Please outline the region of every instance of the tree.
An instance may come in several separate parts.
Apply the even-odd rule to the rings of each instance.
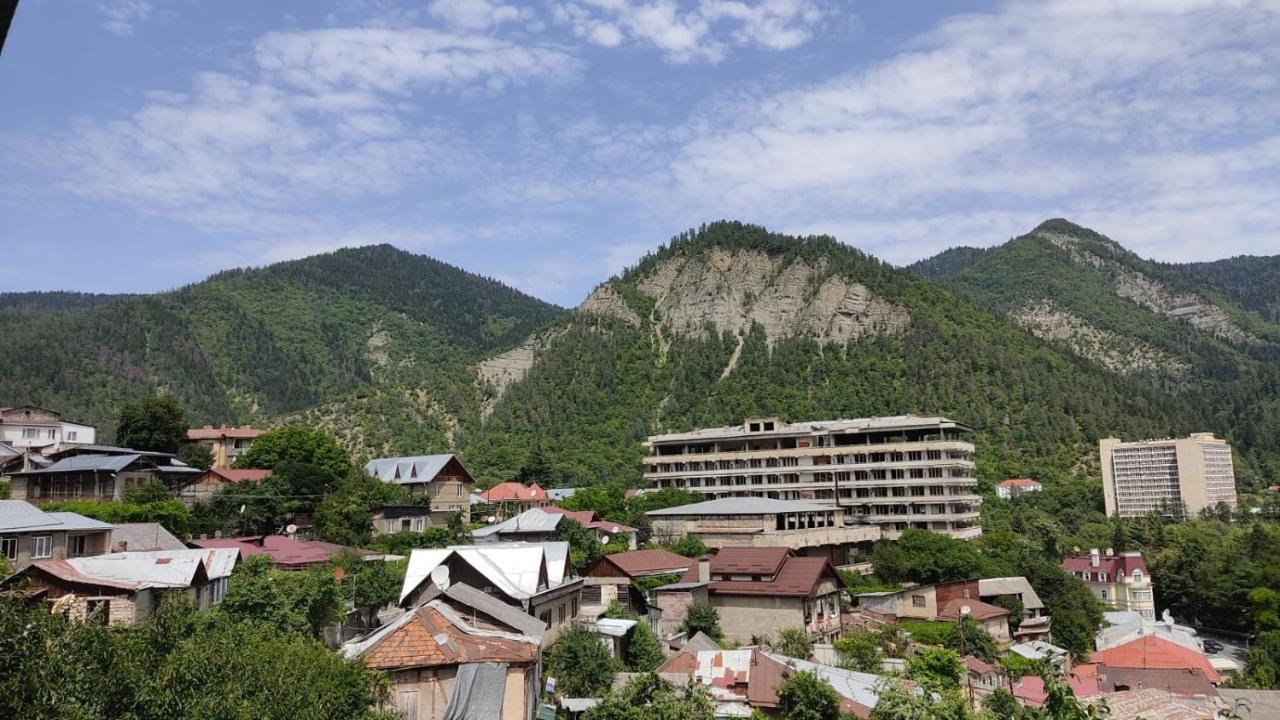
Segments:
[[[212,467],[214,460],[212,449],[203,442],[185,442],[179,446],[177,453],[178,459],[189,466],[205,470]]]
[[[958,654],[952,650],[941,648],[928,647],[921,650],[907,660],[906,675],[927,689],[938,692],[952,692],[959,688],[961,678],[965,670]]]
[[[238,457],[233,466],[237,468],[251,468],[274,469],[282,463],[291,462],[322,467],[335,477],[345,477],[352,469],[350,455],[328,433],[299,426],[285,426],[262,434],[255,438],[249,450]]]
[[[322,628],[335,622],[339,619],[344,593],[328,567],[322,567],[300,572],[283,572],[274,570],[273,562],[269,556],[252,556],[245,559],[232,577],[226,594],[219,608],[222,613],[235,620],[267,624],[298,633],[318,636]]]
[[[666,659],[661,644],[646,620],[640,619],[630,632],[626,658],[627,668],[632,672],[648,672],[653,671],[660,667]]]
[[[618,668],[610,651],[601,644],[598,637],[581,623],[576,622],[562,633],[546,654],[546,674],[556,679],[556,690],[563,697],[602,697],[612,685]]]
[[[708,690],[704,687],[692,682],[684,688],[678,688],[650,672],[633,679],[621,688],[608,693],[597,706],[587,711],[583,716],[583,720],[713,720],[715,707]]]
[[[709,549],[701,539],[692,535],[683,536],[659,543],[659,547],[664,548],[676,554],[686,557],[696,559],[708,554]]]
[[[583,572],[595,562],[603,553],[602,547],[594,532],[568,517],[562,517],[556,527],[555,534],[557,539],[569,543],[570,561],[574,569]]]
[[[1025,617],[1025,608],[1019,595],[1004,595],[995,598],[992,602],[992,604],[1008,610],[1010,614],[1008,620],[1011,631],[1016,632]]]
[[[159,480],[151,480],[143,484],[125,488],[122,494],[122,502],[127,504],[144,505],[169,500],[171,496],[166,485]]]
[[[783,655],[804,660],[808,660],[812,653],[813,643],[807,631],[803,628],[783,628],[778,631],[778,636],[772,648]]]
[[[118,445],[132,449],[176,454],[186,438],[187,426],[183,409],[175,398],[165,395],[153,395],[138,402],[124,404],[119,414],[116,430],[115,440]]]
[[[811,671],[801,671],[786,677],[777,689],[779,712],[783,720],[838,720],[840,713],[840,697],[832,687]]]
[[[880,540],[873,547],[872,560],[878,577],[890,582],[916,581],[922,583],[934,583],[965,579],[982,575],[986,565],[975,543],[955,539],[948,536],[910,527],[896,541]]]
[[[945,646],[963,654],[972,655],[987,662],[994,662],[999,654],[995,639],[978,625],[976,621],[970,616],[964,616],[959,622],[953,623],[950,635]]]
[[[868,673],[876,673],[881,670],[884,655],[879,638],[875,634],[867,632],[853,632],[835,641],[834,646],[838,654],[840,667]]]
[[[1003,688],[997,688],[982,701],[983,710],[995,720],[1020,720],[1025,714],[1023,707],[1014,696]]]
[[[723,633],[720,627],[718,611],[708,601],[697,601],[690,604],[687,609],[686,616],[681,628],[687,637],[691,637],[697,633],[702,632],[718,642],[723,639]]]
[[[870,716],[870,720],[969,720],[973,716],[968,710],[968,704],[958,692],[921,692],[913,688],[905,687],[901,682],[886,682],[880,687],[877,702]],[[998,717],[993,720],[1009,720],[1008,718]]]

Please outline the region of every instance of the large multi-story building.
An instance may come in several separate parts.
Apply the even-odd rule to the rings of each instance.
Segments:
[[[1231,449],[1227,442],[1208,433],[1195,433],[1186,438],[1124,442],[1114,438],[1101,439],[1100,449],[1106,513],[1110,516],[1133,517],[1157,513],[1175,517],[1194,514],[1223,502],[1234,509],[1237,501]]]
[[[976,494],[971,430],[958,422],[938,417],[897,416],[893,417],[788,423],[776,418],[750,419],[740,425],[653,436],[647,440],[644,478],[654,488],[676,487],[713,497],[763,497],[784,500],[803,500],[848,508],[845,520],[878,525],[886,537],[893,538],[908,528],[921,528],[965,539],[980,536],[979,513],[980,496]]]

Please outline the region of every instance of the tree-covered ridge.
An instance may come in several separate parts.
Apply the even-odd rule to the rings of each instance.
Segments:
[[[980,248],[965,246],[958,246],[946,250],[934,256],[920,260],[908,266],[908,268],[931,280],[942,281],[950,280],[979,261],[989,252],[989,248]]]
[[[126,294],[103,294],[66,291],[35,291],[33,292],[0,292],[0,308],[31,312],[37,312],[92,307],[116,300],[132,297]]]
[[[67,416],[110,429],[119,404],[160,391],[177,396],[196,422],[261,422],[392,387],[397,398],[412,394],[448,415],[465,414],[479,402],[472,365],[480,356],[506,347],[561,313],[560,309],[488,279],[385,245],[337,252],[252,270],[229,271],[171,293],[113,298],[100,302],[58,300],[58,310],[34,310],[31,301],[0,307],[0,326],[7,340],[0,348],[0,397],[6,404],[33,403],[59,409]]]
[[[608,314],[583,313],[565,319],[524,378],[508,389],[474,444],[466,448],[467,459],[481,475],[510,476],[527,460],[534,447],[542,447],[557,482],[588,483],[617,479],[638,481],[643,437],[656,432],[737,423],[747,416],[772,415],[798,419],[939,413],[971,424],[978,430],[979,464],[983,478],[1000,479],[1018,474],[1065,478],[1096,453],[1096,439],[1110,435],[1147,436],[1183,433],[1202,428],[1211,414],[1145,382],[1119,378],[1017,329],[998,315],[940,285],[877,260],[829,238],[791,238],[739,223],[716,223],[678,237],[608,283],[635,313],[638,323]],[[802,335],[769,342],[757,324],[740,338],[714,331],[699,339],[665,334],[647,287],[668,262],[706,263],[741,252],[760,252],[775,260],[779,273],[798,261],[824,270],[813,282],[835,275],[907,310],[911,318],[903,331],[855,338],[834,348]]]

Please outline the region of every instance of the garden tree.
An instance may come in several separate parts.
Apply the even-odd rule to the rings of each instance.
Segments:
[[[1280,689],[1280,629],[1260,633],[1246,655],[1246,664],[1244,676],[1245,683],[1248,687],[1258,689]]]
[[[1097,699],[1090,703],[1086,703],[1076,698],[1074,693],[1060,671],[1046,671],[1042,676],[1047,696],[1043,706],[1042,715],[1049,720],[1101,720],[1109,715],[1109,709],[1105,697]]]
[[[177,453],[182,443],[186,440],[187,426],[183,409],[176,399],[167,395],[152,395],[138,402],[127,403],[121,407],[116,427],[115,440],[117,445],[131,449],[169,453]]]
[[[591,566],[596,560],[604,554],[603,547],[594,533],[577,522],[566,516],[561,518],[556,527],[555,536],[557,540],[568,542],[570,551],[570,561],[574,569],[581,573]]]
[[[260,717],[341,717],[359,720],[390,720],[392,716],[377,709],[388,696],[388,687],[381,674],[340,658],[317,641],[264,624],[232,621],[220,613],[197,613],[192,602],[178,594],[164,596],[152,617],[132,628],[112,628],[68,622],[65,618],[0,597],[0,717],[52,720],[58,718],[128,718],[135,720],[246,719]]]
[[[541,444],[535,444],[524,463],[516,473],[514,477],[515,481],[527,486],[536,483],[545,488],[551,487],[554,480],[553,471],[543,451]]]
[[[586,711],[582,720],[713,720],[715,713],[715,705],[707,689],[694,682],[680,689],[651,672],[647,672],[631,680],[622,687],[607,693],[598,705]]]
[[[982,707],[986,714],[990,716],[995,720],[1020,720],[1027,714],[1023,707],[1011,693],[1002,688],[997,688],[982,701]]]
[[[929,690],[939,692],[952,692],[958,690],[964,667],[958,654],[953,650],[926,646],[907,659],[906,675],[916,681],[923,687]]]
[[[1280,593],[1268,587],[1256,587],[1248,593],[1249,611],[1253,618],[1254,626],[1258,631],[1266,632],[1280,629]]]
[[[947,647],[963,654],[972,655],[986,662],[994,662],[997,658],[999,653],[995,639],[987,632],[981,628],[971,616],[964,616],[960,622],[952,623],[952,627],[946,642]]]
[[[545,674],[556,679],[556,690],[562,697],[601,697],[610,689],[617,671],[615,661],[610,651],[602,645],[597,636],[581,623],[576,622],[562,633],[545,655]]]
[[[840,667],[861,672],[876,673],[881,670],[884,654],[880,639],[873,633],[862,631],[857,631],[849,633],[834,642],[834,647],[838,654]]]
[[[784,720],[838,720],[840,715],[840,697],[832,687],[811,671],[801,671],[788,675],[777,688],[778,706],[780,717]]]
[[[1053,635],[1055,644],[1070,651],[1075,659],[1083,660],[1094,647],[1094,639],[1103,621],[1103,611],[1101,605],[1082,580],[1067,573],[1058,566],[1047,561],[1041,561],[1021,567],[1022,573],[1043,600],[1046,611],[1053,619]]]
[[[957,691],[941,692],[920,692],[899,682],[887,681],[880,687],[876,704],[870,715],[870,720],[969,720],[973,717],[964,698]],[[1010,720],[1001,716],[991,720]]]
[[[189,466],[207,470],[212,467],[214,460],[212,449],[203,442],[183,442],[177,450],[177,458]]]
[[[181,501],[167,496],[166,499],[143,503],[135,503],[123,501],[61,501],[41,504],[42,510],[58,512],[72,512],[112,524],[151,522],[159,523],[179,537],[192,536],[195,523],[192,510]]]
[[[327,497],[316,506],[313,517],[317,535],[321,540],[347,546],[361,546],[369,542],[373,535],[373,525],[370,510],[359,498],[347,495]]]
[[[654,671],[663,664],[666,659],[661,644],[646,619],[640,619],[629,633],[629,643],[627,648],[626,663],[628,670],[632,672],[649,672]]]
[[[137,505],[146,505],[171,499],[168,488],[162,481],[153,479],[141,484],[125,488],[121,497],[121,501],[126,504]]]
[[[363,613],[365,622],[371,625],[376,621],[377,611],[399,600],[399,593],[408,563],[407,559],[388,562],[380,561],[366,561],[355,551],[345,551],[332,559],[332,565],[343,570],[341,582],[344,597],[350,597],[357,611]]]
[[[993,599],[991,604],[1008,610],[1010,614],[1008,620],[1011,631],[1016,632],[1025,617],[1025,608],[1019,595],[1003,595]]]
[[[373,537],[369,544],[372,547],[390,554],[405,555],[414,549],[443,548],[454,545],[470,544],[472,539],[461,522],[461,512],[454,512],[446,525],[437,525],[428,527],[421,533],[402,531],[390,534],[384,534]]]
[[[351,459],[347,451],[337,444],[333,437],[324,432],[299,426],[286,426],[266,432],[254,439],[250,449],[238,457],[233,466],[237,468],[251,468],[274,469],[282,463],[289,462],[318,466],[327,470],[332,476],[345,477],[352,469]]]
[[[693,559],[697,559],[709,553],[709,549],[701,539],[693,535],[686,535],[681,537],[662,541],[656,543],[657,547],[665,549],[678,555]]]
[[[921,583],[936,583],[980,577],[986,567],[975,543],[958,541],[944,535],[914,528],[909,528],[896,541],[880,540],[873,546],[872,559],[878,577],[889,582],[915,581]]]
[[[318,636],[322,628],[339,620],[344,594],[336,579],[328,567],[320,567],[301,572],[284,572],[274,570],[273,562],[269,556],[252,556],[245,559],[232,577],[226,595],[218,609],[232,619],[265,623],[293,632]]]
[[[813,642],[805,628],[795,627],[789,627],[778,630],[778,636],[772,645],[774,650],[785,656],[806,660],[811,656],[813,648]]]
[[[720,627],[718,611],[708,601],[695,601],[688,606],[685,619],[681,626],[681,630],[690,638],[700,631],[719,643],[723,638],[723,632]]]

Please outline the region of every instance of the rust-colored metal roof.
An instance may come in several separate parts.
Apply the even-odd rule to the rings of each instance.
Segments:
[[[796,670],[777,661],[758,650],[753,651],[750,673],[747,688],[747,698],[750,706],[776,708],[778,704],[777,689],[787,677],[795,674]],[[859,703],[838,692],[841,713],[848,713],[860,718],[869,718],[872,708]]]
[[[997,666],[985,662],[978,658],[971,655],[967,655],[961,660],[968,670],[979,675],[987,675],[998,670]]]
[[[1150,669],[1194,669],[1200,671],[1211,683],[1218,684],[1223,680],[1203,654],[1179,644],[1158,636],[1145,636],[1124,644],[1092,653],[1092,661],[1113,668]]]
[[[209,471],[232,483],[255,482],[260,482],[271,475],[273,471],[265,469],[238,469],[216,468]]]
[[[626,575],[631,577],[668,573],[683,572],[696,562],[692,559],[661,549],[647,549],[620,553],[604,556],[599,562],[609,563]],[[589,571],[588,575],[595,574]]]
[[[665,662],[657,671],[659,673],[685,673],[692,674],[696,672],[698,668],[698,660],[695,652],[683,651],[674,655]]]
[[[728,574],[777,575],[783,564],[792,553],[790,549],[783,547],[725,547],[712,559],[710,568],[713,575]]]
[[[387,670],[418,667],[428,667],[480,662],[530,663],[537,660],[538,642],[534,639],[473,629],[465,630],[445,616],[438,608],[428,605],[412,611],[412,617],[398,628],[386,635],[364,653],[363,660],[367,666]]]
[[[481,493],[480,497],[487,502],[520,501],[544,501],[548,499],[546,492],[536,483],[526,486],[518,482],[503,482]]]
[[[236,427],[228,427],[224,425],[218,428],[207,427],[187,429],[187,440],[207,440],[227,438],[232,439],[253,439],[265,432],[248,426]]]
[[[979,621],[1010,615],[1009,610],[975,599],[955,598],[939,609],[937,616],[939,620],[959,621],[961,617],[961,609],[967,605],[970,616]]]
[[[839,576],[826,558],[789,556],[785,558],[773,580],[765,581],[720,580],[710,583],[710,592],[714,594],[731,595],[783,596],[810,597],[816,593],[820,581],[825,577],[839,581]],[[714,577],[716,573],[713,562],[712,572]]]

